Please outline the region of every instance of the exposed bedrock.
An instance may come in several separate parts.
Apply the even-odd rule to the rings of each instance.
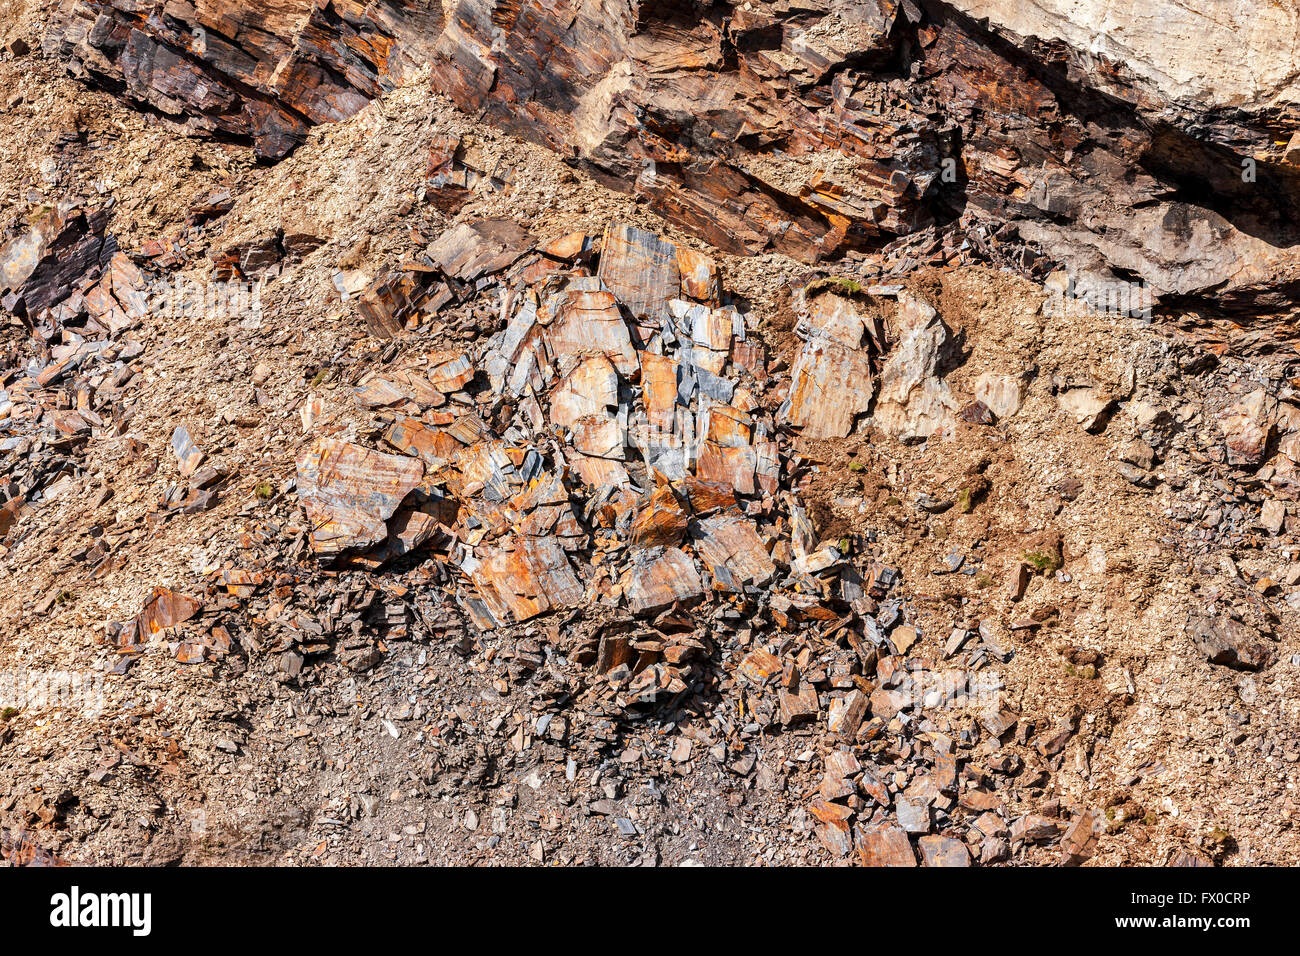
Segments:
[[[1081,288],[1116,279],[1144,280],[1158,299],[1255,313],[1288,311],[1300,280],[1295,223],[1300,197],[1296,56],[1300,14],[1270,0],[1204,0],[1195,11],[1170,0],[1045,0],[1032,4],[1002,0],[788,0],[636,2],[632,0],[195,0],[64,0],[49,29],[45,46],[75,73],[150,109],[220,135],[247,138],[267,161],[287,155],[313,124],[345,118],[426,64],[455,104],[483,120],[553,149],[615,186],[642,195],[661,215],[731,253],[778,251],[812,263],[932,230],[992,226],[1001,241],[1028,247],[1013,263],[1034,274],[1063,265]]]

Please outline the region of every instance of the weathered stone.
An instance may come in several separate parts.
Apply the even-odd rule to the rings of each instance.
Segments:
[[[633,553],[632,566],[623,574],[622,585],[630,610],[635,614],[655,613],[678,603],[691,604],[703,596],[704,588],[694,563],[689,556],[677,548],[653,548]]]
[[[933,835],[920,837],[918,847],[921,853],[923,865],[929,867],[970,867],[970,854],[965,844],[959,840],[942,836]]]
[[[1009,418],[1018,411],[1023,401],[1024,385],[1022,378],[1014,375],[991,372],[982,373],[976,380],[974,387],[974,397],[988,408],[998,420]]]
[[[1075,818],[1067,829],[1061,841],[1062,861],[1065,866],[1079,866],[1095,855],[1101,827],[1098,816],[1093,810],[1085,810]]]
[[[424,469],[419,460],[382,454],[356,445],[331,439],[322,439],[300,459],[297,466],[299,494],[312,526],[309,540],[314,551],[322,555],[337,555],[346,550],[377,544],[386,537],[388,520],[423,477]]]
[[[1072,417],[1085,431],[1096,432],[1103,428],[1114,403],[1111,397],[1098,388],[1084,386],[1068,389],[1057,394],[1057,400],[1063,410]]]
[[[1269,647],[1257,630],[1241,622],[1230,618],[1213,618],[1198,616],[1188,622],[1189,633],[1194,643],[1210,662],[1241,670],[1258,670],[1269,662],[1271,655]]]
[[[1226,445],[1228,462],[1233,465],[1254,466],[1261,463],[1273,429],[1277,408],[1277,401],[1263,389],[1258,389],[1240,401],[1229,406],[1217,420]]]
[[[900,441],[914,443],[936,436],[950,435],[954,427],[957,403],[941,376],[950,348],[950,331],[933,307],[911,296],[900,296],[898,313],[899,339],[889,353],[880,375],[880,391],[872,417],[874,424]]]
[[[860,828],[857,834],[858,852],[862,865],[869,867],[917,867],[916,857],[906,832],[893,826],[870,830]]]
[[[576,606],[583,599],[583,588],[573,570],[565,553],[554,538],[519,538],[499,540],[471,576],[480,596],[500,624],[524,621],[548,611]]]

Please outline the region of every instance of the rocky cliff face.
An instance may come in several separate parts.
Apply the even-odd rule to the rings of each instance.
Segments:
[[[328,0],[0,0],[0,170],[0,859],[7,862],[670,863],[917,865],[1294,863],[1300,852],[1290,780],[1300,722],[1290,689],[1300,665],[1300,386],[1295,359],[1293,27],[1282,4],[791,0],[728,2]]]
[[[660,215],[727,251],[752,254],[769,248],[812,263],[929,232],[945,237],[944,250],[996,233],[999,258],[1033,276],[1067,264],[1083,290],[1122,277],[1139,277],[1165,303],[1214,295],[1217,308],[1283,311],[1300,282],[1294,225],[1300,174],[1285,150],[1296,125],[1296,84],[1286,39],[1296,37],[1296,13],[1274,3],[1210,3],[1197,13],[1171,2],[1106,4],[848,0],[636,3],[629,0],[452,0],[178,2],[154,5],[126,0],[65,0],[45,42],[72,70],[168,115],[217,132],[249,138],[268,161],[287,155],[311,125],[346,117],[426,63],[456,105],[506,130],[547,146],[611,184],[645,198]]]

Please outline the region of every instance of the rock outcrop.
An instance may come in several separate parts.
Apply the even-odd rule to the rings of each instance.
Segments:
[[[504,129],[545,144],[609,183],[642,196],[662,215],[730,253],[775,250],[813,263],[934,229],[965,234],[990,258],[1036,276],[1064,264],[1087,295],[1118,279],[1141,279],[1162,302],[1210,296],[1223,308],[1284,312],[1300,286],[1294,223],[1300,176],[1286,149],[1296,126],[1295,11],[1267,1],[1203,4],[1199,12],[1171,2],[1013,4],[994,0],[814,0],[806,2],[580,0],[499,2],[220,0],[149,5],[126,0],[65,0],[45,42],[75,72],[163,113],[217,133],[250,138],[268,161],[285,156],[313,124],[343,119],[426,64],[456,105]]]

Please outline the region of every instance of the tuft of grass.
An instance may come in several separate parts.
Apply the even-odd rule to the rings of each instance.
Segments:
[[[865,293],[865,288],[861,283],[847,277],[831,276],[818,279],[808,284],[806,288],[807,294],[819,291],[834,291],[851,295],[860,295]]]
[[[1026,551],[1023,556],[1023,560],[1040,572],[1052,572],[1058,570],[1063,564],[1061,557],[1055,553],[1040,551]]]
[[[862,462],[854,460],[850,462],[848,466],[849,470],[855,472],[863,472],[866,470],[866,466]]]
[[[274,488],[272,484],[268,482],[259,482],[255,487],[255,494],[259,499],[266,500],[272,497],[274,493]]]
[[[6,721],[14,717],[19,713],[19,709],[11,706],[7,706],[0,710],[0,721]]]

